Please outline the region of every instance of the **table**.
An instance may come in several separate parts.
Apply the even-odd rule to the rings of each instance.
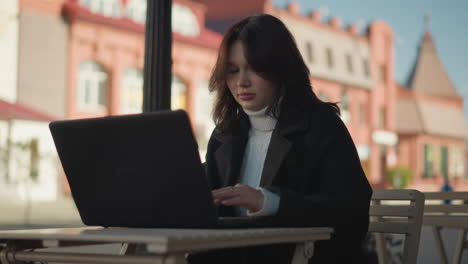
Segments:
[[[297,243],[296,249],[292,263],[297,264],[307,263],[308,259],[313,256],[314,242],[320,240],[328,240],[333,232],[332,228],[315,227],[307,228],[263,228],[241,229],[163,229],[117,228],[85,227],[81,228],[44,229],[28,230],[18,230],[0,231],[0,264],[10,264],[22,261],[37,261],[71,263],[105,263],[160,264],[172,263],[177,264],[186,263],[185,254],[191,252],[204,251],[212,249],[283,243]],[[68,247],[72,246],[80,246],[111,243],[145,244],[148,252],[154,254],[145,256],[54,252],[38,252],[31,249]]]

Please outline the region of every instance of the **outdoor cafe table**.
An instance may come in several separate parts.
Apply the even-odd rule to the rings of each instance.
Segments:
[[[30,261],[35,261],[69,263],[121,263],[144,264],[170,263],[177,264],[185,263],[185,253],[204,251],[212,249],[284,243],[297,243],[292,264],[306,263],[313,254],[315,240],[329,240],[333,229],[316,227],[306,228],[263,228],[241,229],[160,229],[83,227],[79,228],[19,230],[0,231],[0,264],[20,263]],[[51,248],[105,244],[116,244],[114,243],[144,244],[149,254],[139,255],[124,255],[53,252]],[[50,248],[46,251],[36,251],[42,248]]]

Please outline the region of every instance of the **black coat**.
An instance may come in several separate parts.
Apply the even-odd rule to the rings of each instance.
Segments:
[[[335,228],[331,241],[316,242],[313,263],[357,263],[363,240],[368,230],[369,218],[368,211],[372,190],[362,169],[356,149],[348,130],[339,117],[328,104],[322,103],[300,109],[296,107],[283,107],[269,145],[261,178],[260,186],[278,194],[280,198],[279,210],[274,217],[277,226],[325,226]],[[240,170],[248,135],[250,124],[246,115],[243,112],[232,133],[220,133],[215,130],[208,144],[205,168],[212,189],[236,184],[239,180]],[[294,246],[287,245],[250,248],[246,252],[247,258],[252,260],[261,255],[260,263],[288,263],[293,253]],[[220,207],[220,216],[232,216],[234,212],[233,207]],[[262,258],[268,257],[269,261]]]

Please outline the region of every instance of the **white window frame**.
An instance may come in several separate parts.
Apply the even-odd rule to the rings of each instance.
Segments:
[[[186,84],[183,81],[183,80],[178,77],[174,75],[172,76],[171,91],[171,109],[173,110],[182,109],[186,110],[185,109],[187,106],[187,92],[188,88]],[[180,100],[181,99],[180,95],[183,94],[186,101],[182,103]]]
[[[178,33],[182,35],[191,37],[195,37],[199,35],[201,30],[199,26],[197,17],[189,7],[175,3],[173,3],[172,8],[172,31]],[[147,4],[146,0],[130,0],[126,7],[126,17],[127,17],[136,22],[141,24],[145,24],[146,20],[146,14]]]
[[[121,95],[120,94],[121,110],[121,114],[142,113],[143,95],[143,71],[137,68],[133,67],[129,67],[123,71]]]
[[[452,147],[447,151],[449,151],[448,156],[449,176],[448,174],[449,178],[454,178],[458,177],[462,178],[463,177],[464,169],[464,161],[463,148],[461,147]]]
[[[192,10],[189,7],[174,3],[172,7],[172,28],[173,32],[176,32],[183,35],[188,36],[194,37],[200,35],[200,28],[198,24],[198,21]]]
[[[205,80],[199,82],[197,86],[197,90],[195,94],[196,98],[194,107],[195,113],[195,119],[198,124],[203,127],[203,130],[206,136],[210,136],[212,131],[214,128],[214,124],[212,120],[212,115],[215,99],[215,95],[209,91],[208,86],[209,88],[209,81]]]
[[[106,110],[107,94],[107,83],[108,75],[105,71],[102,66],[95,61],[89,60],[85,60],[80,63],[78,67],[77,106],[80,111],[102,111]],[[105,90],[101,92],[104,94],[104,101],[102,105],[99,101],[99,94],[101,93],[100,88]],[[89,101],[88,103],[86,97],[88,91],[89,95]],[[86,82],[89,82],[89,87],[86,86]]]
[[[92,12],[101,14],[105,16],[117,18],[121,16],[121,5],[119,0],[81,0],[79,1],[80,5],[84,6],[90,9]]]
[[[201,160],[204,161],[206,152],[207,144],[211,135],[211,134],[215,127],[212,117],[213,110],[215,99],[215,95],[208,90],[209,85],[209,81],[203,80],[198,83],[197,88],[195,94],[194,106],[195,118],[195,131],[198,143]]]
[[[127,17],[138,23],[145,24],[146,20],[146,18],[147,0],[130,0],[127,5],[126,8],[126,17]]]

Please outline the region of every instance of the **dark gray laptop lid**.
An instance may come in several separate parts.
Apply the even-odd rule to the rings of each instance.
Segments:
[[[50,129],[75,202],[83,222],[88,225],[142,227],[209,227],[215,225],[217,218],[216,211],[200,160],[197,147],[187,115],[183,110],[119,116],[74,120],[55,121],[50,124]]]

